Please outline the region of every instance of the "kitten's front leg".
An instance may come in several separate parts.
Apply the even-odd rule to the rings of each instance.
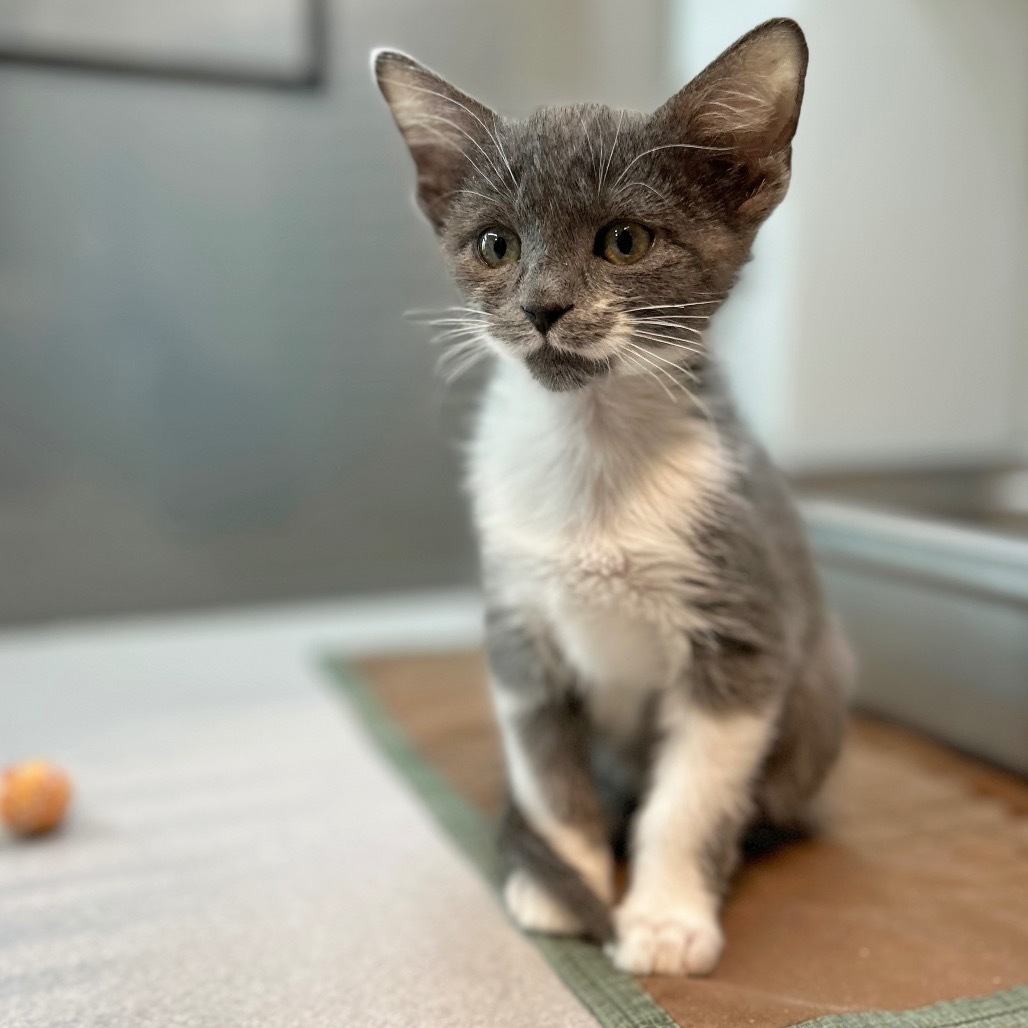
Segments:
[[[580,702],[573,696],[571,677],[544,632],[525,624],[509,612],[501,615],[493,611],[486,622],[491,684],[503,743],[512,798],[524,820],[583,881],[601,901],[609,905],[613,896],[613,860],[589,764],[588,723]],[[505,884],[504,897],[509,911],[521,928],[553,934],[579,934],[584,928],[575,912],[524,869],[515,867]]]
[[[618,968],[636,974],[705,974],[713,969],[721,955],[724,940],[718,917],[722,892],[737,859],[740,834],[751,812],[751,785],[771,742],[777,704],[765,703],[756,709],[714,709],[683,692],[666,697],[663,738],[653,766],[651,787],[635,823],[633,834],[633,867],[630,887],[615,915],[617,938],[607,949]]]

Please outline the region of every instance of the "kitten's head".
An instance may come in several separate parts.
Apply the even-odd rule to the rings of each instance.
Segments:
[[[795,21],[777,18],[749,32],[653,114],[640,114],[594,105],[540,109],[523,121],[505,120],[404,54],[381,50],[375,57],[375,75],[417,165],[417,200],[436,231],[455,282],[468,302],[466,334],[525,364],[540,383],[551,390],[575,389],[607,373],[685,375],[703,365],[702,327],[727,294],[748,254],[757,228],[784,196],[789,182],[791,143],[799,117],[807,59],[805,40]]]

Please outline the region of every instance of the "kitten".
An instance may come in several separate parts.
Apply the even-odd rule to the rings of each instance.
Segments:
[[[826,611],[798,518],[780,476],[734,412],[702,333],[748,258],[757,228],[785,196],[808,56],[803,33],[791,20],[777,18],[745,35],[651,116],[594,105],[541,109],[524,121],[507,121],[403,54],[381,50],[374,59],[377,79],[417,166],[417,197],[467,304],[452,316],[460,363],[487,352],[497,357],[470,449],[470,484],[481,545],[490,676],[510,781],[511,803],[502,838],[511,866],[504,893],[509,912],[525,930],[597,936],[620,968],[630,972],[704,974],[714,967],[724,946],[718,911],[746,828],[757,820],[795,824],[837,755],[844,723],[850,664],[844,643]],[[629,826],[631,881],[615,909],[613,841]]]

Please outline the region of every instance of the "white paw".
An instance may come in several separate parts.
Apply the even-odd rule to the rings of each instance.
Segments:
[[[504,899],[506,907],[517,924],[524,930],[555,935],[582,935],[583,928],[577,917],[551,896],[524,871],[514,870],[509,876],[504,887]]]
[[[702,912],[663,910],[649,914],[623,909],[616,913],[617,940],[606,945],[607,954],[618,968],[631,974],[704,975],[713,970],[721,955],[724,943],[723,934],[715,917]]]

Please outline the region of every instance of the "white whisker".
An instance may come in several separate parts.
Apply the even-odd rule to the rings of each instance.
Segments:
[[[490,352],[482,337],[478,335],[454,344],[440,355],[437,365],[438,370],[447,385],[451,385]]]
[[[719,449],[722,441],[718,426],[708,406],[696,395],[685,386],[682,386],[690,400],[703,414],[714,436]]]
[[[666,321],[676,323],[684,321],[699,321],[706,322],[710,320],[711,315],[685,314],[660,314],[652,316],[640,317],[633,320],[639,323],[657,323],[661,321]]]
[[[435,345],[454,346],[458,346],[462,345],[470,340],[473,341],[479,337],[480,329],[455,329],[447,332],[435,335],[430,338],[429,342]]]
[[[686,368],[674,361],[668,359],[651,349],[644,347],[636,347],[637,350],[642,350],[650,356],[668,366],[676,369],[694,381],[698,381],[697,377],[690,369]]]
[[[717,297],[709,300],[703,300],[686,303],[649,305],[635,308],[629,308],[621,313],[633,313],[647,311],[655,311],[695,307],[695,306],[706,305],[716,302],[721,297]]]
[[[631,367],[637,369],[640,373],[653,378],[673,403],[677,402],[675,397],[665,384],[652,369],[648,369],[637,358],[623,352],[618,355],[620,359],[625,362]]]
[[[647,351],[630,343],[627,343],[633,354],[639,359],[650,365],[655,369],[665,375],[676,385],[687,392],[683,383],[663,367],[650,360],[650,356],[656,356]]]
[[[691,333],[696,336],[702,335],[702,330],[695,326],[667,320],[659,319],[636,319],[632,324],[641,325],[648,329],[656,327],[674,329],[678,331]]]
[[[471,326],[473,325],[481,327],[481,325],[488,321],[488,317],[479,319],[474,318],[446,317],[447,318],[429,319],[421,319],[421,323],[431,325],[438,325],[443,326],[450,325]]]
[[[492,197],[474,190],[464,188],[460,188],[444,195],[451,196],[457,194],[463,194],[474,195],[490,202],[490,203],[495,202],[496,197]]]
[[[620,114],[613,143],[608,157],[606,167],[600,178],[598,192],[602,191],[603,184],[609,174],[611,165],[618,142],[625,113],[623,110]]]
[[[662,372],[681,388],[689,400],[704,416],[714,435],[719,446],[721,442],[721,436],[716,422],[708,406],[682,382],[676,378],[663,368],[653,365]],[[637,358],[646,359],[644,355],[635,347],[629,344]],[[675,400],[666,386],[664,388],[673,401]],[[650,351],[650,356],[659,356]],[[679,370],[686,370],[679,367]]]
[[[429,319],[454,316],[460,312],[476,315],[486,319],[490,316],[485,312],[474,308],[457,306],[442,308],[416,308],[405,311],[403,317],[409,320],[423,321]]]
[[[585,123],[584,116],[580,114],[580,121],[588,148],[590,152],[591,166],[598,177],[599,169],[596,164],[596,156],[587,127]]]
[[[654,187],[644,182],[635,180],[623,184],[615,194],[615,198],[619,196],[631,187],[639,187],[647,190],[653,193],[666,204],[671,205],[671,201],[667,197]]]
[[[626,319],[631,328],[654,333],[660,335],[665,335],[677,338],[680,333],[686,333],[696,338],[701,338],[705,328],[674,322],[650,321]]]
[[[666,144],[649,149],[636,156],[626,167],[618,178],[614,183],[615,187],[619,184],[633,165],[645,156],[662,150],[679,148],[715,152],[726,152],[726,148],[681,143],[682,144]]]
[[[691,346],[684,342],[673,340],[667,337],[643,333],[633,333],[633,338],[642,338],[684,350],[688,353],[698,356],[703,356],[705,351],[697,347]]]

